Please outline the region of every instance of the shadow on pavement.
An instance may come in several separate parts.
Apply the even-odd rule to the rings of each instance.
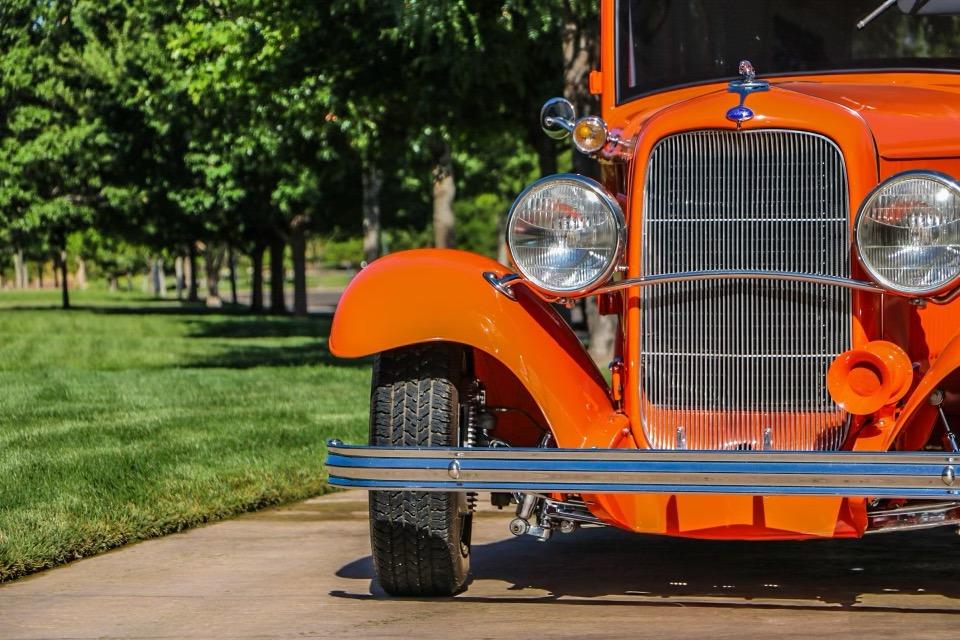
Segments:
[[[960,613],[960,582],[956,579],[960,560],[960,540],[952,530],[890,534],[862,539],[785,542],[738,542],[704,541],[636,535],[613,529],[584,529],[572,535],[559,535],[544,545],[531,539],[508,539],[474,547],[471,563],[472,582],[499,581],[509,583],[508,591],[538,590],[548,592],[545,597],[523,596],[472,595],[469,588],[455,600],[494,602],[557,602],[557,597],[598,598],[593,604],[635,604],[665,606],[786,608],[875,612],[934,613]],[[386,597],[373,578],[373,563],[369,556],[348,563],[336,574],[343,578],[370,581],[370,593],[331,592],[334,597],[367,599]],[[887,606],[884,602],[857,606],[867,594],[929,595],[958,599],[957,607],[925,607],[921,600],[916,607]],[[585,604],[585,600],[570,600],[570,604]]]

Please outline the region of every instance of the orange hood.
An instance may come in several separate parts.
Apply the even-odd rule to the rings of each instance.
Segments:
[[[960,158],[960,76],[950,74],[893,72],[887,73],[807,76],[795,78],[770,78],[771,92],[751,95],[746,102],[759,116],[748,126],[761,126],[762,122],[783,120],[783,116],[799,108],[803,110],[798,125],[822,125],[824,116],[840,117],[839,111],[850,116],[845,126],[862,126],[872,138],[876,150],[882,158],[889,160]],[[619,106],[612,115],[615,128],[621,121],[628,136],[661,118],[673,119],[678,122],[697,110],[713,110],[718,117],[714,126],[727,127],[732,125],[722,117],[726,109],[736,104],[736,96],[728,93],[725,82],[663,92]]]
[[[851,110],[861,116],[871,129],[881,157],[888,159],[943,158],[960,156],[960,86],[956,82],[923,86],[902,85],[889,82],[882,84],[815,82],[791,82],[776,83],[779,88],[827,100]]]

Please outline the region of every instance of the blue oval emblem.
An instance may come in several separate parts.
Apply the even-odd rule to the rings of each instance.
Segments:
[[[729,109],[726,113],[726,118],[731,121],[738,123],[742,123],[751,119],[754,117],[754,113],[750,108],[740,105]]]

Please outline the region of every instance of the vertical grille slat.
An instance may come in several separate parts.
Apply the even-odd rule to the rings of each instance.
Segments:
[[[642,427],[654,448],[837,450],[845,437],[846,414],[833,404],[826,390],[825,375],[832,360],[851,345],[851,295],[849,290],[810,283],[771,281],[710,281],[662,284],[643,288],[640,336]],[[660,141],[651,152],[646,179],[642,235],[642,267],[645,275],[720,269],[760,269],[849,277],[849,215],[846,169],[839,149],[824,136],[798,131],[774,130],[731,131],[705,130],[672,135]]]

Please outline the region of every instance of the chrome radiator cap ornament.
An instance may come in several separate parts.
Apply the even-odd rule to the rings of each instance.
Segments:
[[[755,115],[752,109],[745,106],[745,101],[748,95],[755,92],[768,91],[770,86],[766,81],[756,80],[756,74],[753,64],[748,60],[742,60],[737,67],[741,78],[730,82],[728,88],[729,92],[738,94],[740,98],[739,104],[726,112],[726,118],[731,121],[737,123],[738,130],[742,123],[751,120]]]

